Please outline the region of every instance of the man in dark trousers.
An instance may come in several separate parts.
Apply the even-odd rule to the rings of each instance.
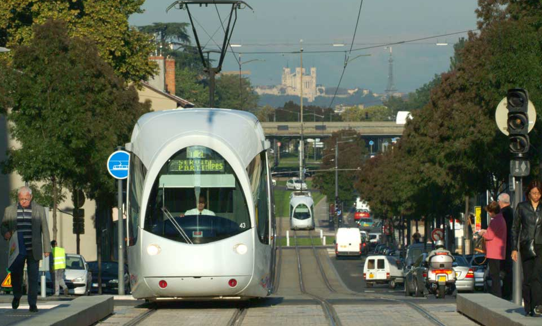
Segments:
[[[29,187],[23,186],[18,191],[18,202],[6,208],[3,219],[1,223],[1,233],[5,240],[9,240],[16,231],[19,237],[23,238],[27,253],[26,260],[28,275],[28,302],[30,307],[29,312],[38,312],[37,303],[39,268],[39,262],[42,258],[42,254],[48,257],[51,251],[49,231],[44,208],[36,203],[32,202],[32,192]],[[12,284],[14,297],[12,303],[12,309],[18,309],[22,293],[22,288],[24,268],[24,263],[11,269]]]
[[[513,261],[511,257],[512,247],[512,229],[514,214],[513,210],[510,206],[510,197],[507,193],[503,193],[498,196],[498,203],[502,214],[505,220],[507,229],[506,246],[506,251],[505,260],[503,261],[503,265],[501,269],[504,273],[503,285],[502,294],[502,298],[508,300],[512,300],[513,268]]]

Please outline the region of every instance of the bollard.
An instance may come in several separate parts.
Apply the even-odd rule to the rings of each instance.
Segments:
[[[290,244],[289,237],[289,231],[286,231],[286,244],[288,248],[290,246],[289,242]]]
[[[326,244],[326,238],[327,237],[323,236],[322,245],[325,246]]]
[[[46,279],[45,272],[42,272],[41,279],[41,298],[46,298]],[[53,287],[54,289],[54,284]]]
[[[320,237],[322,240],[323,236],[323,232],[320,228]]]

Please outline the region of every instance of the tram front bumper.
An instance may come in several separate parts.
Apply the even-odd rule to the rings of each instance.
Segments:
[[[237,296],[250,282],[252,276],[230,276],[208,277],[145,277],[145,282],[148,288],[154,295],[154,297],[174,297],[178,298],[187,297],[220,297]],[[232,284],[231,280],[235,280],[235,286],[231,286]]]

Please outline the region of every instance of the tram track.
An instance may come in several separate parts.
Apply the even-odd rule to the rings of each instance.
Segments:
[[[325,284],[327,288],[328,288],[330,292],[335,293],[337,292],[332,286],[329,281],[325,272],[322,264],[318,256],[314,243],[312,233],[312,231],[309,231],[309,235],[311,243],[312,251],[313,253],[319,268],[320,273]]]
[[[138,325],[144,321],[146,319],[158,311],[156,304],[153,304],[153,307],[148,310],[145,312],[139,315],[125,324],[123,325],[128,326],[134,326]]]
[[[233,315],[228,324],[228,326],[241,326],[245,317],[247,313],[248,309],[247,307],[239,307],[241,308],[237,308],[236,312]]]
[[[305,287],[303,280],[303,271],[302,267],[300,251],[297,240],[297,231],[294,230],[294,238],[296,245],[295,249],[297,257],[297,263],[299,278],[299,286],[302,293],[307,295],[311,297],[320,303],[328,321],[331,326],[341,326],[342,324],[338,315],[332,304],[328,302],[326,298],[316,294],[308,292]],[[326,281],[325,273],[321,275]],[[315,258],[319,261],[317,257]],[[323,272],[323,270],[320,271]]]
[[[282,246],[280,243],[282,236],[281,237],[282,227],[282,222],[283,218],[278,218],[279,222],[276,239],[277,248],[275,249],[278,257],[277,258],[277,263],[275,267],[275,278],[273,286],[273,290],[272,294],[276,294],[278,291],[280,285],[280,281],[282,264]]]

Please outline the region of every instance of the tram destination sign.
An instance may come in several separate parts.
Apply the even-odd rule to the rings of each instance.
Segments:
[[[224,172],[225,165],[224,160],[216,159],[188,159],[186,160],[172,160],[169,165],[169,171],[172,172]]]

